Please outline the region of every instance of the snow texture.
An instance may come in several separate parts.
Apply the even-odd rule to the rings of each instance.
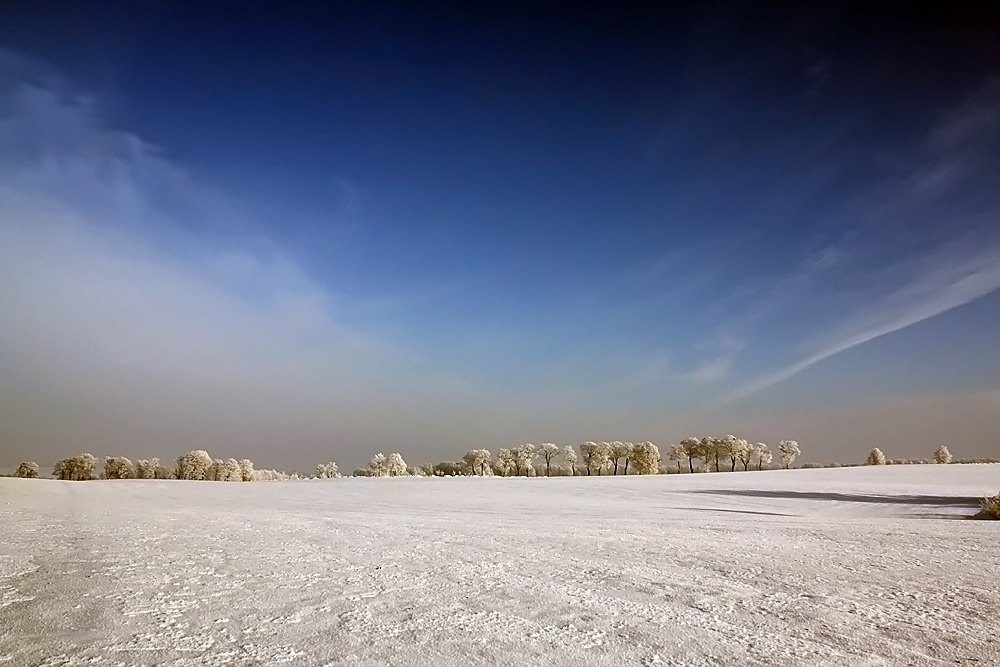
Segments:
[[[955,464],[648,476],[352,478],[241,484],[143,479],[81,482],[0,478],[0,666],[95,665],[691,665],[840,665],[844,666],[1000,664],[1000,640],[994,628],[1000,613],[1000,522],[963,520],[979,511],[981,499],[1000,490],[1000,466]]]

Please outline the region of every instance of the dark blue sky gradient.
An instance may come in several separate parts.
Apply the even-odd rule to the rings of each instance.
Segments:
[[[325,313],[340,325],[401,352],[426,388],[445,376],[506,397],[550,391],[554,437],[577,435],[569,425],[581,410],[608,409],[608,424],[634,424],[662,439],[686,436],[684,423],[727,429],[735,418],[705,416],[765,393],[759,418],[778,419],[782,382],[815,387],[818,402],[874,392],[876,398],[999,390],[980,369],[997,367],[998,354],[981,340],[998,323],[996,308],[963,306],[992,292],[1000,244],[1000,12],[993,2],[954,3],[946,8],[889,3],[827,2],[764,10],[752,3],[671,3],[669,8],[511,3],[320,3],[291,7],[270,3],[11,3],[0,9],[0,47],[42,64],[43,82],[15,72],[23,85],[56,86],[64,99],[86,95],[96,126],[137,136],[230,211],[213,215],[167,187],[164,201],[149,199],[171,222],[146,225],[154,238],[175,226],[192,243],[159,251],[184,260],[230,249],[283,256],[329,299]],[[888,346],[911,325],[904,359],[920,357],[926,369],[908,377],[889,353],[865,359],[865,346]],[[503,405],[481,409],[513,424],[536,423]],[[965,342],[965,355],[937,354],[948,339]],[[256,287],[237,281],[227,288],[252,300]]]

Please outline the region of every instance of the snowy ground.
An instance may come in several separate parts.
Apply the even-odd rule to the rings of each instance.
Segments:
[[[1000,491],[1000,465],[925,465],[671,476],[531,479],[356,479],[263,483],[113,481],[80,483],[0,478],[0,665],[468,665],[1000,665],[1000,522],[960,520],[977,513],[979,497]]]

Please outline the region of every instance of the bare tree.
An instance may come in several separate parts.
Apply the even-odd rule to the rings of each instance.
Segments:
[[[25,461],[20,463],[15,473],[15,477],[20,478],[38,478],[40,469],[36,462]]]

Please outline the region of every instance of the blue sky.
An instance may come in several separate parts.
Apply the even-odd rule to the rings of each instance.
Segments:
[[[899,456],[923,456],[944,441],[960,456],[997,456],[1000,406],[1000,219],[1000,48],[993,9],[879,11],[860,5],[818,4],[783,14],[701,3],[663,13],[501,6],[414,8],[389,3],[290,11],[247,4],[163,2],[145,5],[12,3],[0,14],[0,370],[0,451],[9,464],[78,452],[170,457],[197,446],[223,456],[246,453],[269,465],[307,469],[322,459],[356,466],[376,451],[399,451],[411,462],[457,458],[468,448],[595,439],[650,439],[664,446],[692,434],[736,431],[753,440],[799,439],[808,461],[857,460],[875,444]]]

